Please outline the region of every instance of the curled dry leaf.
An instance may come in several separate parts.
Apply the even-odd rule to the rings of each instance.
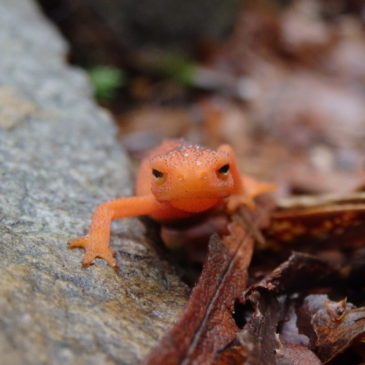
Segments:
[[[312,255],[296,252],[294,252],[287,260],[280,265],[262,280],[247,290],[245,297],[249,297],[259,289],[266,289],[278,295],[300,291],[320,285],[324,285],[334,280],[336,276],[335,270],[331,266],[320,259]]]
[[[286,295],[298,290],[302,290],[317,286],[328,282],[334,274],[334,270],[330,268],[328,264],[313,256],[300,253],[293,253],[288,260],[279,266],[260,282],[247,290],[244,298],[254,309],[251,315],[237,338],[241,345],[246,348],[247,358],[246,364],[277,364],[294,363],[289,361],[294,354],[298,364],[308,364],[307,360],[312,359],[312,364],[319,363],[314,353],[297,341],[293,341],[293,337],[299,337],[299,332],[295,336],[291,330],[290,341],[280,338],[280,324],[286,319],[287,311]]]
[[[305,197],[283,200],[273,215],[270,225],[267,230],[267,237],[274,242],[284,242],[294,244],[294,243],[307,242],[314,243],[330,239],[333,242],[345,244],[348,248],[361,247],[365,246],[365,193],[362,192],[343,195],[327,195],[319,197]]]
[[[347,302],[345,299],[338,302],[329,300],[328,295],[310,295],[305,298],[301,307],[297,310],[298,316],[298,323],[300,330],[310,338],[311,342],[311,346],[323,363],[327,363],[340,353],[347,349],[355,341],[365,336],[365,307],[356,308],[353,304]]]

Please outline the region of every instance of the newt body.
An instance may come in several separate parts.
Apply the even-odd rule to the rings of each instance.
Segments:
[[[82,264],[87,265],[92,263],[96,257],[103,258],[112,266],[117,266],[110,244],[110,225],[112,220],[135,216],[147,215],[162,223],[187,218],[206,211],[217,208],[226,202],[228,211],[232,211],[242,204],[253,205],[252,199],[259,194],[268,191],[275,190],[275,185],[260,183],[246,176],[241,177],[238,170],[234,153],[230,146],[222,145],[216,151],[196,145],[176,140],[168,140],[153,150],[142,162],[137,174],[135,196],[122,198],[103,203],[96,208],[88,234],[83,237],[70,242],[70,248],[79,247],[86,249]]]

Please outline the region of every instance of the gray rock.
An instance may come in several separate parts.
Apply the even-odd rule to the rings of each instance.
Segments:
[[[131,193],[131,187],[128,160],[118,146],[112,121],[106,112],[97,107],[91,97],[91,91],[84,73],[65,64],[66,44],[40,14],[32,1],[1,0],[0,5],[0,271],[0,348],[1,364],[133,364],[142,359],[176,320],[186,300],[187,291],[167,263],[160,259],[145,239],[145,226],[137,219],[126,219],[114,224],[113,245],[117,253],[120,271],[114,271],[100,260],[86,270],[81,267],[82,250],[68,250],[66,242],[85,233],[93,209],[100,202]]]

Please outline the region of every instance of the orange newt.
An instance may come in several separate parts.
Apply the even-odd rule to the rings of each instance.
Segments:
[[[76,247],[86,249],[82,265],[90,265],[96,257],[102,258],[108,262],[110,266],[115,267],[116,261],[109,243],[110,239],[110,226],[112,220],[135,216],[147,215],[162,223],[190,217],[203,212],[216,208],[226,202],[228,211],[231,212],[242,204],[254,206],[252,199],[261,193],[274,190],[274,185],[258,182],[252,178],[240,175],[237,167],[235,155],[230,145],[222,145],[216,151],[197,145],[190,144],[179,140],[167,140],[154,149],[150,153],[142,162],[137,175],[135,196],[122,198],[106,202],[99,205],[94,212],[88,235],[72,241],[68,244],[72,248]]]

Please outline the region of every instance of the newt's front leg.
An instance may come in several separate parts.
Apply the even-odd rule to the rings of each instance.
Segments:
[[[159,210],[159,204],[153,195],[148,195],[144,196],[140,196],[123,198],[100,204],[96,209],[93,215],[91,225],[87,235],[78,239],[69,242],[69,248],[85,248],[85,255],[82,262],[84,266],[90,265],[96,257],[105,259],[111,267],[116,267],[116,262],[113,251],[110,246],[110,226],[112,220],[128,217],[152,214]]]

